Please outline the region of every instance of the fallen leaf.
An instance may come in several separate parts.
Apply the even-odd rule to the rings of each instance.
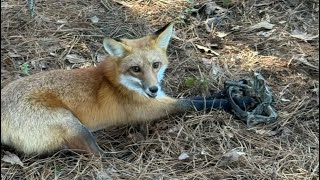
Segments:
[[[90,52],[90,51],[88,47],[85,43],[82,42],[82,44],[81,42],[79,47],[81,48],[81,52],[91,53]]]
[[[180,160],[184,160],[189,158],[190,156],[186,153],[181,153],[178,158]]]
[[[175,32],[173,32],[172,37],[171,35],[172,39],[176,39],[182,41],[183,41],[180,37],[179,38]]]
[[[140,142],[144,140],[145,140],[145,138],[141,133],[137,132],[138,133],[130,133],[128,136],[132,141],[136,143],[136,142]]]
[[[21,55],[13,52],[8,52],[8,56],[12,58],[19,57],[21,57]]]
[[[270,2],[257,4],[253,4],[253,6],[258,7],[263,6],[267,6],[273,3],[271,2],[273,1]]]
[[[66,24],[68,21],[64,19],[59,19],[61,20],[57,20],[57,23],[62,24]]]
[[[248,28],[250,32],[251,31],[259,29],[266,29],[271,30],[273,28],[274,24],[272,24],[267,21],[263,21],[258,23],[254,25],[253,25]]]
[[[57,54],[52,52],[50,52],[49,55],[55,57],[57,57]]]
[[[219,36],[216,36],[212,37],[208,37],[208,42],[206,42],[204,46],[209,48],[212,49],[223,49],[224,47],[224,43],[222,39],[223,38],[217,37]]]
[[[76,54],[68,54],[68,56],[67,54],[65,58],[69,61],[69,62],[74,64],[75,63],[80,63],[87,62],[85,61],[87,60],[82,57]]]
[[[217,32],[217,36],[221,38],[225,37],[229,34],[231,33],[219,32]]]
[[[293,60],[297,61],[316,70],[319,70],[319,67],[310,63],[305,57],[305,55],[301,54],[296,54],[291,58],[290,62]]]
[[[276,31],[275,29],[271,30],[266,32],[267,31],[261,31],[257,33],[258,36],[269,37],[270,37],[272,33]]]
[[[2,161],[7,162],[13,165],[16,164],[21,165],[19,166],[24,167],[23,163],[22,162],[18,156],[14,154],[7,151],[5,153],[7,154],[3,156]]]
[[[157,130],[155,129],[159,130],[163,130],[168,129],[169,125],[164,121],[157,123],[156,126],[149,126],[149,129],[152,130]]]
[[[319,33],[318,35],[312,35],[308,34],[305,32],[303,32],[299,30],[295,29],[290,35],[292,37],[300,39],[306,41],[310,41],[314,39],[319,37]]]
[[[284,98],[283,98],[279,99],[283,102],[290,102],[292,100]]]
[[[243,148],[236,148],[232,150],[223,155],[221,159],[221,165],[225,165],[230,163],[233,162],[238,161],[240,157],[246,155],[246,154],[247,153],[243,152]]]
[[[222,22],[221,17],[212,17],[214,18],[209,18],[205,20],[207,21],[204,21],[205,27],[207,32],[211,32],[213,27],[214,27],[221,24]]]
[[[232,28],[231,31],[239,31],[240,30],[242,26],[236,26]]]
[[[80,64],[82,65],[78,68],[82,69],[87,68],[93,66],[92,63],[88,62],[84,62],[86,63]]]
[[[115,2],[121,5],[126,7],[131,8],[133,7],[133,5],[125,1],[120,1],[119,0],[115,1]]]
[[[61,47],[66,49],[70,47],[70,45],[69,44],[65,42],[60,41],[58,42]]]
[[[98,53],[96,56],[96,58],[97,62],[101,62],[106,59],[107,56],[106,56],[102,54]]]
[[[212,62],[213,64],[214,59],[202,58],[201,57],[201,61],[202,61],[204,65],[209,66],[207,67],[211,66]]]
[[[204,53],[204,52],[216,55],[217,56],[219,56],[219,53],[216,52],[211,49],[204,46],[203,46],[196,44],[195,43],[196,47],[200,50],[200,52]]]
[[[212,61],[211,63],[211,67],[209,68],[211,68],[209,73],[211,77],[218,79],[218,77],[222,76],[224,73],[224,71],[219,64],[216,64],[216,63]]]
[[[178,127],[172,127],[174,128],[170,128],[168,131],[168,133],[174,133],[179,131],[181,129]]]
[[[47,52],[55,52],[63,48],[58,44],[57,44],[47,47],[46,51],[47,49]]]
[[[45,62],[38,59],[39,60],[31,60],[30,64],[31,64],[33,68],[38,69],[47,69],[48,67],[47,63],[45,63]]]
[[[281,136],[282,138],[285,137],[292,135],[292,130],[290,130],[290,129],[286,127],[283,127],[278,130],[281,132],[280,138]]]
[[[116,177],[119,177],[120,175],[117,170],[112,167],[109,167],[109,168],[101,170],[101,171],[96,172],[94,180],[112,180],[116,178],[117,179]]]
[[[270,136],[268,137],[275,136],[286,137],[292,134],[292,131],[286,127],[280,127],[279,129],[273,130],[265,130],[263,129],[255,130],[256,133],[263,135]]]
[[[96,16],[94,16],[90,18],[91,22],[94,23],[98,23],[100,19]]]
[[[226,9],[219,6],[214,2],[209,2],[205,4],[205,11],[207,15],[216,14],[221,14],[227,11]]]
[[[229,137],[227,138],[233,138],[234,136],[232,132],[230,132],[230,131],[225,125],[223,128],[224,132],[223,130],[224,134],[225,134]]]
[[[267,130],[261,129],[259,130],[255,130],[255,132],[261,135],[272,136],[279,134],[278,133],[278,131]]]
[[[107,172],[103,171],[99,171],[101,172],[97,172],[96,175],[95,180],[112,180],[113,179],[112,176],[110,176]]]
[[[1,9],[5,8],[9,8],[13,6],[11,5],[7,2],[1,2]]]

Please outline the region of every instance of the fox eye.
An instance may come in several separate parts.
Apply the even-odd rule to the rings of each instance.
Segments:
[[[152,67],[155,69],[159,68],[160,64],[160,62],[156,62],[152,64]]]
[[[136,73],[141,71],[140,67],[138,66],[132,66],[131,69],[133,72],[137,72]]]

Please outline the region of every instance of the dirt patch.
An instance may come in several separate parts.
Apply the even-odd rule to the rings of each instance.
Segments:
[[[27,9],[26,1],[11,0],[1,3],[1,87],[15,79],[42,71],[57,69],[83,68],[100,62],[107,54],[102,47],[103,36],[134,38],[148,34],[172,20],[176,21],[175,34],[167,51],[171,62],[164,81],[167,93],[174,97],[183,97],[195,95],[208,95],[212,91],[222,90],[224,80],[248,78],[252,71],[259,71],[266,78],[274,93],[277,108],[280,116],[277,122],[267,125],[260,125],[250,128],[230,114],[218,111],[207,113],[200,112],[174,116],[147,124],[144,133],[135,126],[124,126],[107,129],[96,133],[98,144],[110,153],[109,157],[98,159],[76,154],[60,152],[48,157],[28,157],[19,155],[24,167],[1,161],[1,179],[136,179],[319,179],[319,37],[319,2],[310,0],[276,1],[227,0],[215,1],[192,0],[178,1],[169,0],[153,1],[91,1],[87,0],[77,1],[72,0],[60,1],[36,1],[35,17],[31,18]],[[1,152],[2,159],[9,152],[16,153],[4,146]],[[189,81],[204,82],[196,86],[189,85]]]

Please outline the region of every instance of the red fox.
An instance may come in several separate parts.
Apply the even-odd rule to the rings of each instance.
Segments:
[[[95,67],[70,70],[55,70],[36,74],[21,78],[10,83],[1,90],[1,143],[13,147],[18,151],[27,154],[44,154],[63,149],[71,149],[100,155],[105,154],[103,150],[98,146],[91,132],[106,128],[111,126],[129,123],[155,120],[171,114],[193,110],[199,111],[214,108],[219,109],[230,110],[230,106],[226,99],[210,99],[196,98],[180,99],[168,97],[161,88],[160,83],[164,75],[168,62],[166,51],[173,32],[173,22],[154,33],[138,39],[125,39],[117,40],[109,38],[104,38],[103,45],[110,56]]]

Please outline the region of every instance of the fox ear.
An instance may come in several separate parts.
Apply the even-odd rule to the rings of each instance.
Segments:
[[[124,44],[111,38],[106,37],[105,39],[104,37],[103,43],[104,49],[112,56],[119,57],[123,57],[125,53],[126,49]]]
[[[174,23],[172,22],[168,24],[154,33],[154,35],[156,35],[157,36],[156,41],[156,45],[161,48],[166,49],[169,44],[169,42],[171,38],[173,31],[173,27]]]

